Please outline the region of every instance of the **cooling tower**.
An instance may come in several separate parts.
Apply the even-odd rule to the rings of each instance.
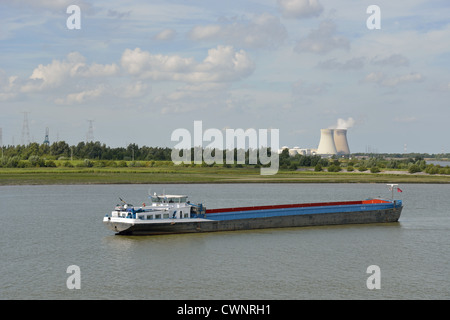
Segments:
[[[317,150],[317,154],[337,154],[337,152],[334,140],[334,130],[332,129],[321,129],[321,136],[318,148]]]
[[[334,141],[337,153],[342,155],[346,154],[344,155],[350,154],[350,152],[347,139],[347,130],[345,129],[335,129],[334,132]]]

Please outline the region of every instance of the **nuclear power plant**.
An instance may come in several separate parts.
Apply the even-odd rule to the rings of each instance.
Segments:
[[[347,139],[347,129],[320,129],[320,134],[321,132],[319,144],[317,149],[307,149],[296,147],[292,149],[286,146],[281,148],[278,153],[282,153],[283,149],[288,149],[291,156],[295,156],[296,154],[307,155],[313,155],[315,154],[323,156],[342,155],[349,155],[350,151]]]
[[[347,136],[347,129],[321,129],[321,135],[319,145],[317,150],[317,154],[322,155],[346,155],[350,154],[350,150],[348,145]]]

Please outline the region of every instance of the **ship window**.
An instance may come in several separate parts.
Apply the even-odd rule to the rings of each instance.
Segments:
[[[188,212],[187,214],[186,212],[184,215],[184,218],[188,218],[189,216]]]
[[[163,199],[159,197],[155,196],[153,197],[151,197],[152,202],[157,203],[161,203]]]
[[[152,220],[153,219],[153,215],[147,215],[147,220]]]
[[[167,213],[163,214],[163,218],[166,219],[170,218],[169,217],[169,215],[170,214]]]
[[[161,219],[161,215],[159,214],[155,214],[155,219]]]

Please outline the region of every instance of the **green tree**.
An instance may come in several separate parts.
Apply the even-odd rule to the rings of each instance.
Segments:
[[[297,170],[297,164],[294,162],[292,162],[289,167],[289,169],[294,171]]]
[[[28,160],[31,166],[36,167],[45,167],[45,160],[40,158],[40,157],[36,155],[31,155]]]
[[[340,166],[338,166],[334,164],[333,164],[329,166],[327,170],[329,171],[327,172],[337,172],[341,171],[341,170]]]
[[[284,148],[279,156],[279,163],[280,167],[285,168],[290,165],[290,161],[289,150]]]
[[[408,169],[408,172],[411,173],[421,172],[421,171],[420,167],[416,164],[411,164]]]
[[[376,166],[374,166],[370,168],[370,172],[373,173],[379,173],[380,171],[380,169]]]
[[[69,157],[70,155],[70,148],[68,144],[64,141],[60,141],[58,142],[54,142],[50,147],[50,155],[57,157]]]

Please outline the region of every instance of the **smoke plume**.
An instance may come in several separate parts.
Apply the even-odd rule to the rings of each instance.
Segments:
[[[347,120],[340,118],[338,119],[336,124],[328,128],[331,129],[348,129],[354,126],[355,124],[355,120],[351,117],[350,116]]]

